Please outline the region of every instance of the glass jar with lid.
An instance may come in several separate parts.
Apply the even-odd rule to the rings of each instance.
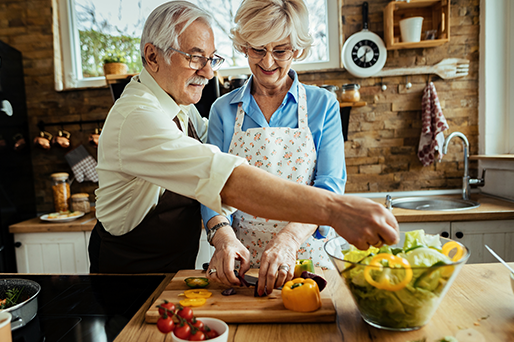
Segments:
[[[360,91],[359,93],[360,85],[358,84],[343,84],[341,88],[341,101],[346,102],[356,102],[360,101]]]
[[[52,187],[54,203],[55,211],[57,212],[66,211],[70,210],[69,209],[70,187],[68,181],[69,174],[64,172],[60,173],[55,173],[51,175],[52,181]]]
[[[73,194],[71,197],[71,207],[72,211],[79,211],[84,213],[88,213],[91,211],[89,199],[89,194],[85,193],[76,193],[78,194]]]

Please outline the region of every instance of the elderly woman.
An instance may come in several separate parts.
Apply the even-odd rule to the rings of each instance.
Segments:
[[[252,75],[246,84],[217,100],[212,107],[209,120],[208,142],[218,146],[222,151],[247,158],[250,164],[288,180],[329,190],[339,194],[343,193],[346,179],[343,142],[338,101],[331,93],[318,87],[301,84],[295,71],[291,69],[292,60],[302,60],[307,56],[312,40],[308,32],[308,10],[302,0],[243,0],[235,18],[235,27],[231,30],[234,48],[247,56]],[[265,285],[268,293],[292,278],[296,259],[312,259],[316,266],[331,267],[330,262],[323,248],[327,238],[334,234],[332,228],[300,223],[269,220],[238,211],[230,217],[222,216],[204,206],[201,213],[208,230],[208,240],[216,249],[208,268],[217,271],[207,275],[210,279],[230,285],[234,283],[232,272],[236,260],[240,261],[240,273],[244,274],[250,268],[259,268],[259,280],[259,293],[263,294]]]

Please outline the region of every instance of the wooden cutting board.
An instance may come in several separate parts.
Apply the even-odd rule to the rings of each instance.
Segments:
[[[220,319],[228,323],[287,323],[310,322],[334,322],[336,318],[336,311],[327,287],[321,294],[322,306],[319,310],[309,313],[302,313],[288,310],[284,307],[281,296],[281,291],[276,289],[266,297],[254,297],[254,287],[247,288],[243,287],[235,287],[237,294],[229,296],[224,296],[220,293],[228,287],[218,283],[211,283],[206,289],[213,293],[205,305],[193,308],[196,317],[212,317]],[[146,312],[145,319],[147,323],[156,323],[159,317],[157,305],[162,304],[164,300],[177,304],[184,296],[178,295],[189,289],[184,280],[188,277],[205,277],[205,271],[197,270],[181,270],[175,276],[159,297]],[[247,274],[257,276],[258,270],[250,270]],[[316,273],[323,275],[322,269],[316,269]]]

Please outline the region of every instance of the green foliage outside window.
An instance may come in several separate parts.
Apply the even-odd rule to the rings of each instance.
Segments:
[[[79,30],[83,78],[103,76],[103,64],[108,61],[113,62],[120,62],[128,65],[128,73],[136,73],[140,72],[142,65],[139,48],[140,44],[140,38],[121,34],[119,35],[112,35],[100,32],[93,29]]]

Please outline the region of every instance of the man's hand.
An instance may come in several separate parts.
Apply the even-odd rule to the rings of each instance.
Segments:
[[[372,246],[378,246],[382,244],[386,244],[391,245],[397,243],[399,239],[399,228],[398,223],[393,214],[382,205],[375,202],[369,199],[348,195],[337,197],[330,209],[330,217],[331,225],[336,231],[341,236],[351,244],[360,249],[365,250]]]
[[[239,274],[242,276],[250,267],[250,254],[247,248],[243,246],[241,242],[237,238],[231,226],[225,226],[217,231],[212,240],[215,250],[207,271],[207,278],[210,280],[222,283],[229,286],[242,285],[234,273],[235,261],[239,260],[241,264]],[[210,273],[210,270],[217,270],[213,273]]]

